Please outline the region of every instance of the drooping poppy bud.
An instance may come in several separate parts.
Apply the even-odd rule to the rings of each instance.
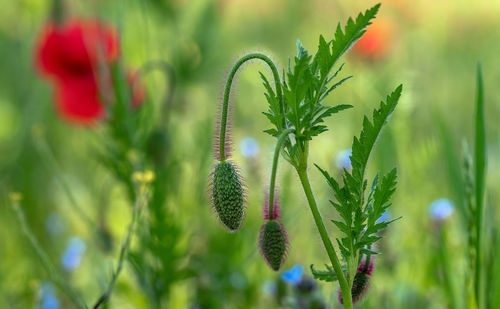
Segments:
[[[213,173],[211,186],[212,202],[214,208],[220,221],[231,231],[235,231],[240,228],[244,215],[244,202],[245,202],[243,185],[239,174],[234,165],[228,161],[217,163]]]
[[[285,228],[278,221],[274,220],[270,220],[265,222],[261,229],[260,234],[259,248],[262,255],[266,261],[269,266],[275,271],[279,270],[283,264],[286,258],[288,243],[287,234]]]

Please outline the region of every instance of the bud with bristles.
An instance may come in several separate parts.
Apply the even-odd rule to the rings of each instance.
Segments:
[[[270,211],[269,206],[269,194],[266,194],[264,209],[264,219],[267,220],[277,220],[280,216],[279,199],[277,191],[276,189],[275,192],[273,200],[273,206],[272,211]]]
[[[265,222],[261,229],[260,236],[260,240],[259,247],[260,251],[267,263],[274,271],[278,271],[284,263],[286,256],[288,244],[287,235],[284,226],[275,220],[271,220]]]
[[[214,172],[212,176],[211,192],[212,196],[211,197],[214,208],[217,213],[219,220],[231,231],[235,231],[240,228],[244,215],[244,189],[239,175],[233,164],[227,161],[216,164]]]
[[[352,300],[353,304],[360,300],[364,295],[368,289],[369,285],[369,280],[373,271],[373,258],[368,263],[366,266],[366,261],[364,261],[359,265],[353,281],[353,285],[351,290]],[[338,292],[338,301],[343,305],[343,300],[342,295],[340,289]]]

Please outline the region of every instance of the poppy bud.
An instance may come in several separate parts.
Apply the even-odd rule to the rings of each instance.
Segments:
[[[265,222],[261,229],[260,236],[260,241],[259,245],[260,251],[264,258],[268,264],[274,271],[278,271],[284,263],[286,257],[287,249],[288,245],[287,234],[283,226],[278,221],[274,220],[270,220]]]
[[[351,290],[352,300],[353,304],[360,300],[366,292],[369,286],[369,280],[373,271],[373,260],[372,258],[366,268],[365,265],[366,261],[363,261],[359,266],[356,273],[353,281],[353,285]],[[338,301],[343,305],[343,301],[341,292],[339,289],[338,296]]]
[[[244,201],[245,203],[243,185],[236,169],[232,163],[226,161],[217,164],[214,172],[211,187],[212,185],[212,202],[219,219],[230,231],[235,231],[240,228],[244,215]]]

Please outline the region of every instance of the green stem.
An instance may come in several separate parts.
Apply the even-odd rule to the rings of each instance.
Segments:
[[[164,128],[166,128],[170,117],[169,117],[172,106],[176,84],[176,78],[175,71],[173,67],[169,62],[162,60],[157,60],[155,61],[150,61],[144,64],[140,69],[138,73],[138,79],[142,79],[143,79],[145,75],[152,71],[157,69],[164,73],[168,86],[165,92],[162,108],[162,115],[164,118],[162,122]],[[131,87],[140,87],[140,82],[139,80]]]
[[[341,267],[340,262],[337,256],[324,224],[313,194],[307,173],[307,165],[302,165],[297,168],[297,172],[299,177],[309,204],[313,217],[321,238],[331,262],[334,269],[337,275],[342,295],[344,306],[344,308],[349,309],[353,308],[351,291],[351,287],[346,279]]]
[[[484,105],[482,70],[480,65],[478,64],[477,73],[476,115],[475,134],[475,182],[476,214],[476,232],[477,238],[476,243],[475,288],[476,302],[479,309],[484,308],[484,296],[483,267],[484,256],[483,251],[483,229],[485,182],[486,151],[485,132]]]
[[[452,260],[449,255],[447,243],[447,236],[445,226],[440,226],[439,229],[439,257],[443,272],[444,276],[443,277],[446,292],[447,292],[450,303],[450,307],[453,309],[461,309],[462,307],[457,292],[453,275],[452,264],[451,266]]]
[[[268,208],[269,219],[272,220],[274,213],[274,206],[273,208],[274,202],[275,186],[279,157],[283,143],[288,135],[295,130],[291,128],[289,128],[283,131],[282,131],[278,138],[275,149],[273,160],[269,192],[269,210]]]
[[[139,193],[135,195],[137,196],[136,200],[134,204],[131,221],[128,227],[127,233],[123,242],[121,248],[116,269],[113,272],[111,280],[106,290],[99,298],[93,308],[96,309],[105,304],[109,299],[116,283],[116,281],[123,267],[124,261],[129,249],[136,223],[140,214],[140,210],[147,205],[148,201],[148,194],[146,188],[143,183],[139,188]]]
[[[40,135],[41,136],[35,136],[35,144],[37,149],[42,156],[45,160],[46,166],[48,170],[52,170],[55,172],[54,174],[58,183],[68,198],[71,205],[81,219],[87,223],[90,228],[95,229],[95,225],[93,221],[87,213],[83,209],[79,204],[76,199],[71,190],[70,187],[61,175],[62,173],[62,169],[59,165],[55,156],[47,142],[44,136]]]
[[[64,293],[65,293],[78,308],[88,308],[86,304],[76,291],[73,290],[68,282],[58,272],[54,266],[51,262],[47,254],[38,241],[29,227],[27,223],[25,215],[23,211],[20,206],[18,201],[13,201],[12,206],[17,215],[20,225],[23,234],[27,237],[31,244],[35,252],[38,256],[50,280]]]
[[[230,72],[226,82],[223,98],[222,113],[221,115],[219,141],[220,140],[219,146],[220,160],[223,163],[226,159],[225,147],[226,137],[226,130],[228,114],[229,100],[232,83],[234,79],[236,73],[241,66],[247,61],[254,59],[259,59],[264,61],[270,68],[273,74],[278,101],[281,109],[283,109],[283,100],[281,88],[280,79],[279,73],[276,66],[272,60],[267,56],[261,53],[251,53],[244,56],[237,61],[233,66]]]

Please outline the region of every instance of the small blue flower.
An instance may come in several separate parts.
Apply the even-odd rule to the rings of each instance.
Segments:
[[[432,219],[440,221],[444,220],[451,216],[453,213],[455,208],[451,200],[445,198],[441,198],[434,201],[430,204],[429,209],[429,214]]]
[[[266,295],[271,296],[275,295],[277,291],[277,286],[275,281],[271,279],[267,279],[262,283],[261,288],[262,293]]]
[[[252,158],[256,156],[259,152],[259,146],[257,142],[254,138],[250,137],[245,137],[240,143],[240,148],[242,155],[246,158]]]
[[[59,301],[55,295],[55,291],[53,285],[50,283],[46,282],[42,282],[42,283],[39,290],[39,303],[37,307],[39,309],[58,309],[59,307]]]
[[[289,270],[285,271],[281,274],[281,280],[288,283],[293,284],[297,284],[301,281],[303,274],[303,267],[299,264],[297,264]]]
[[[237,272],[233,272],[230,276],[230,282],[231,284],[235,289],[242,290],[247,286],[247,282],[246,279],[241,273]]]
[[[61,263],[66,271],[72,271],[79,267],[81,260],[82,256],[86,250],[86,246],[84,242],[80,238],[75,236],[70,239],[67,244],[66,249],[61,259]]]
[[[63,233],[65,231],[66,227],[66,222],[64,218],[60,213],[56,212],[51,212],[47,217],[45,223],[46,230],[52,235],[59,235]]]
[[[377,219],[375,223],[379,223],[383,222],[388,221],[391,219],[391,213],[389,209],[386,209],[382,215]]]
[[[345,149],[338,152],[335,159],[335,165],[340,169],[344,169],[344,168],[349,170],[353,168],[351,162],[350,157],[352,154],[352,150],[350,149]]]

